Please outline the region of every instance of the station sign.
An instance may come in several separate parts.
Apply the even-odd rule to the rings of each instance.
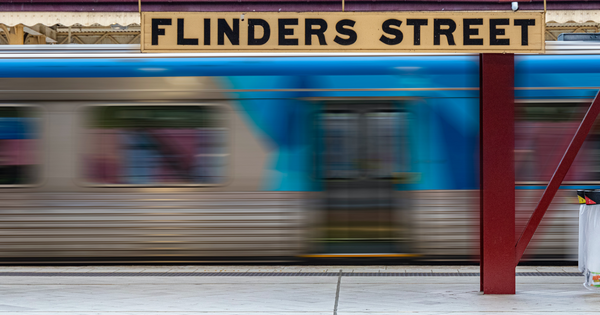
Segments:
[[[475,52],[480,53],[505,52],[509,53],[530,52],[542,52],[544,48],[545,24],[543,12],[482,11],[418,12],[401,11],[397,12],[194,12],[142,12],[142,35],[141,46],[143,52]]]

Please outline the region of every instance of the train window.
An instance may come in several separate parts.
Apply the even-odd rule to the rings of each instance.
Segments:
[[[0,187],[25,185],[32,184],[36,181],[36,172],[38,155],[37,146],[38,133],[36,129],[38,123],[35,109],[31,107],[19,106],[11,107],[3,105],[0,109]]]
[[[394,172],[404,168],[404,158],[406,154],[403,143],[405,133],[406,123],[405,119],[406,113],[393,110],[370,112],[366,114],[367,136],[367,160],[370,164],[368,168],[369,177],[376,178],[392,178]],[[401,149],[403,154],[399,154]]]
[[[320,174],[323,179],[334,180],[366,178],[375,179],[392,179],[397,172],[406,171],[407,157],[407,142],[405,129],[407,124],[406,113],[396,109],[387,103],[368,104],[363,106],[354,104],[348,105],[344,103],[328,105],[329,109],[319,114],[321,139],[320,159],[322,164]],[[372,109],[379,106],[383,109]]]
[[[545,103],[530,102],[526,103],[518,103],[516,107],[515,138],[515,163],[516,179],[518,184],[544,184],[549,181],[589,106],[589,103]],[[600,129],[596,125],[585,142],[565,179],[566,184],[600,183]]]
[[[225,179],[225,166],[228,155],[226,144],[227,132],[223,110],[216,106],[95,106],[89,108],[87,118],[87,141],[84,164],[86,181],[93,184],[110,185],[144,185],[159,186],[182,185],[211,185],[223,183]]]
[[[324,137],[323,161],[325,165],[324,170],[324,176],[329,179],[347,179],[354,178],[359,176],[359,171],[356,165],[359,159],[358,136],[359,131],[358,128],[359,118],[358,114],[346,111],[332,111],[321,114],[321,119]]]

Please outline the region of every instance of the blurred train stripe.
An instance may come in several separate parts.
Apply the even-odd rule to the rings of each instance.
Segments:
[[[320,276],[325,277],[343,276],[348,277],[431,277],[479,277],[480,273],[411,273],[389,272],[380,273],[376,272],[341,272],[343,273],[335,272],[0,272],[0,277],[14,276],[21,277],[270,277]],[[572,272],[517,272],[516,276],[582,276],[582,273]]]

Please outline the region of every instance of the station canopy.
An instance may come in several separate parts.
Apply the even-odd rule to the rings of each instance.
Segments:
[[[39,24],[50,26],[58,25],[67,26],[101,26],[120,25],[124,26],[141,24],[140,14],[137,12],[21,12],[15,11],[13,12],[0,12],[0,23],[9,26],[14,26],[20,24],[27,26],[33,26]],[[559,24],[574,23],[580,24],[589,23],[600,23],[600,10],[548,10],[546,16],[546,23],[561,23]]]

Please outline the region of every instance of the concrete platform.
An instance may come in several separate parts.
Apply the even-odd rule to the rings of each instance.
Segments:
[[[583,276],[578,276],[576,267],[518,267],[517,295],[480,295],[479,287],[478,267],[468,266],[190,266],[102,266],[98,267],[0,267],[0,314],[223,314],[289,314],[477,314],[597,314],[600,303],[600,292],[590,292],[582,286]]]

